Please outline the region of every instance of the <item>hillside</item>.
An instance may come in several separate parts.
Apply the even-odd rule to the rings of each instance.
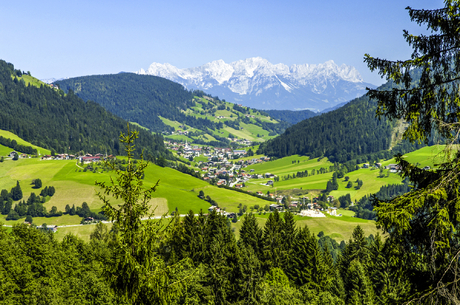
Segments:
[[[115,172],[109,171],[100,163],[88,164],[83,165],[75,160],[42,160],[38,158],[21,158],[16,161],[8,159],[0,163],[0,190],[4,189],[10,191],[19,180],[25,201],[33,191],[37,194],[46,186],[53,186],[57,189],[55,195],[48,201],[44,205],[48,212],[55,205],[59,211],[64,211],[66,205],[80,206],[85,201],[93,211],[99,212],[103,204],[95,193],[99,190],[94,181],[103,181],[108,183]],[[156,214],[161,215],[178,209],[179,213],[187,213],[190,209],[197,213],[202,209],[207,210],[211,204],[197,197],[201,190],[228,211],[237,212],[239,203],[250,206],[257,204],[263,206],[271,202],[250,195],[216,187],[202,180],[169,168],[150,164],[146,169],[143,181],[146,187],[152,186],[159,180],[159,185],[150,204],[157,207]],[[48,218],[48,223],[57,221],[61,224],[73,224],[80,223],[81,219],[76,219],[64,215],[63,218]],[[35,188],[31,181],[38,178],[43,182],[42,188]],[[0,144],[0,151],[9,151]],[[46,221],[45,218],[36,221]],[[112,203],[118,203],[115,199]],[[16,200],[13,205],[19,203]],[[3,214],[3,220],[7,216]],[[123,157],[119,160],[124,161]]]
[[[369,100],[367,96],[363,96],[350,102],[338,109],[310,118],[290,127],[280,136],[261,144],[258,153],[279,158],[296,154],[308,156],[312,158],[325,156],[332,162],[345,162],[358,159],[358,163],[373,159],[389,159],[395,154],[408,152],[424,146],[415,144],[410,144],[400,138],[400,123],[396,121],[391,121],[385,118],[378,119],[375,115],[378,103]],[[388,89],[392,84],[384,84],[380,89]],[[433,139],[430,144],[437,143]],[[395,139],[400,139],[396,144]]]
[[[282,132],[290,124],[272,119],[265,113],[223,101],[216,97],[211,97],[201,91],[188,91],[181,85],[160,77],[127,73],[120,74],[87,76],[68,79],[56,82],[66,93],[70,90],[83,99],[94,101],[109,111],[129,121],[134,122],[154,132],[161,132],[174,138],[191,141],[198,143],[214,143],[218,145],[229,145],[228,138],[230,134],[237,138],[258,142],[262,142]]]
[[[287,122],[291,124],[296,124],[306,119],[312,118],[313,117],[318,115],[320,114],[309,110],[300,110],[296,111],[288,110],[266,110],[263,112],[265,112],[275,119],[280,120]]]
[[[15,70],[13,64],[0,61],[0,103],[2,111],[0,113],[0,129],[10,131],[26,141],[41,147],[63,153],[68,152],[78,152],[82,151],[92,153],[125,154],[120,147],[118,140],[120,133],[126,131],[127,122],[109,112],[94,102],[86,102],[71,92],[67,94],[60,90],[55,89],[38,81],[29,75],[23,75],[21,71]],[[138,144],[140,148],[144,148],[146,155],[171,157],[170,153],[164,148],[163,139],[160,135],[154,135],[139,128],[139,137]]]

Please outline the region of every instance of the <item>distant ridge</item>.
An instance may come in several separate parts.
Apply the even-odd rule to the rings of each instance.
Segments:
[[[260,57],[255,57],[230,63],[226,63],[222,60],[213,61],[199,67],[180,69],[169,64],[152,63],[147,70],[141,69],[136,73],[163,77],[183,85],[187,88],[202,90],[234,103],[238,103],[258,109],[295,110],[306,109],[317,111],[332,107],[363,95],[366,87],[376,88],[371,84],[363,82],[359,72],[353,67],[344,64],[340,66],[336,65],[332,60],[316,65],[305,64],[288,66],[283,64],[273,64]]]
[[[31,86],[26,83],[29,76],[14,68],[13,64],[0,60],[0,103],[2,107],[0,114],[0,129],[10,131],[19,137],[35,145],[61,153],[75,153],[79,152],[92,153],[105,153],[119,155],[125,154],[123,146],[119,142],[120,132],[126,132],[127,122],[106,110],[101,106],[92,101],[85,102],[71,91],[66,94],[62,91],[48,86]],[[139,138],[136,142],[138,154],[145,148],[145,156],[173,158],[171,154],[164,146],[164,138],[159,135],[154,135],[150,132],[131,126],[139,131]]]

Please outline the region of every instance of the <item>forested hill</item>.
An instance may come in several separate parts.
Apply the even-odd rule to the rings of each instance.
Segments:
[[[273,119],[264,112],[246,107],[242,107],[211,96],[201,91],[187,91],[182,85],[160,77],[127,73],[87,76],[74,78],[56,82],[65,92],[72,90],[83,99],[94,101],[113,113],[129,121],[134,122],[155,132],[163,132],[173,139],[201,144],[217,146],[227,146],[231,143],[229,139],[244,139],[256,142],[263,142],[281,133],[291,124]],[[182,131],[187,130],[187,137]]]
[[[126,132],[127,122],[112,114],[96,103],[92,102],[86,102],[71,92],[66,94],[47,85],[35,86],[26,84],[20,70],[15,70],[13,64],[0,60],[0,129],[11,131],[30,143],[62,153],[67,152],[77,152],[81,151],[93,153],[124,154],[124,150],[119,143],[120,132]],[[163,138],[159,135],[155,135],[140,129],[139,139],[136,143],[139,150],[143,148],[146,154],[168,157],[170,153],[164,147]]]
[[[264,110],[264,112],[265,112],[275,119],[279,120],[284,121],[290,124],[295,124],[309,118],[319,115],[319,113],[316,113],[310,110],[301,110],[297,111],[287,110]]]
[[[386,156],[383,155],[379,158],[390,157],[399,149],[405,151],[416,149],[417,145],[411,148],[409,143],[404,142],[390,153],[388,150],[392,141],[392,136],[397,122],[392,122],[384,118],[379,119],[375,118],[377,103],[364,96],[352,101],[339,109],[310,118],[290,127],[281,135],[262,144],[259,149],[258,153],[263,153],[271,156],[282,157],[297,154],[317,157],[326,156],[333,162],[345,162],[364,155],[369,155],[379,152],[387,151]],[[389,88],[390,84],[385,84],[380,88],[385,89]]]
[[[95,101],[109,111],[131,122],[135,122],[154,131],[161,131],[168,130],[168,126],[166,126],[158,116],[183,123],[201,129],[208,127],[215,127],[213,123],[208,120],[185,115],[181,110],[185,110],[194,105],[192,93],[186,90],[182,85],[160,77],[152,76],[139,75],[132,73],[121,73],[119,74],[86,76],[68,79],[56,82],[63,91],[72,90],[85,101],[90,100]]]

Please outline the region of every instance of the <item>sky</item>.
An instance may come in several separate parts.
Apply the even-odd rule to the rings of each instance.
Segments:
[[[385,82],[376,72],[370,72],[363,60],[364,54],[392,60],[410,59],[411,49],[403,38],[403,28],[414,34],[426,33],[426,28],[411,22],[406,7],[429,9],[442,8],[445,2],[439,0],[388,0],[384,1],[368,0],[347,1],[339,0],[317,1],[294,0],[212,1],[101,0],[57,1],[44,0],[38,1],[23,0],[19,1],[0,1],[0,58],[40,79],[71,77],[88,75],[138,71],[142,68],[146,70],[153,62],[168,63],[179,68],[197,67],[212,61],[221,59],[228,63],[252,57],[262,57],[274,64],[320,64],[332,59],[338,65],[344,64],[354,66],[360,73],[365,82],[379,85]]]

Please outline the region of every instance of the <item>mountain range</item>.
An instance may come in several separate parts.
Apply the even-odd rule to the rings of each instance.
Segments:
[[[359,73],[354,67],[343,64],[338,67],[332,60],[316,65],[305,64],[288,66],[284,64],[272,64],[268,60],[258,57],[233,62],[228,64],[221,60],[214,61],[198,67],[185,69],[180,69],[169,64],[152,63],[147,70],[141,69],[136,73],[159,76],[181,84],[188,89],[201,90],[231,102],[258,109],[295,110],[308,110],[319,111],[329,108],[333,108],[339,104],[349,101],[366,93],[366,87],[375,88],[374,85],[364,82]]]

